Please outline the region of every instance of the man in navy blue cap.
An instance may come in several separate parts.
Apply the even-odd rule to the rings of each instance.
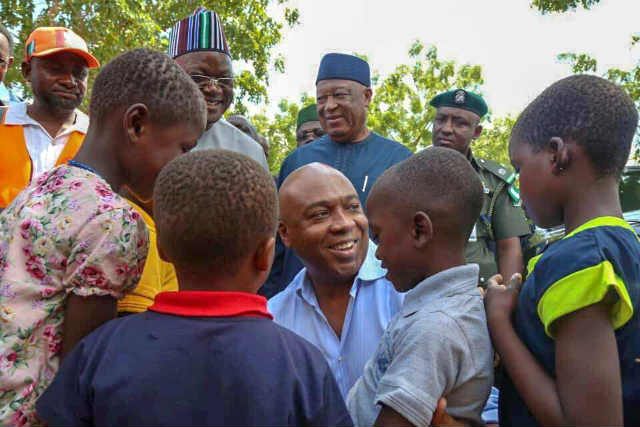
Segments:
[[[370,190],[376,180],[385,170],[412,155],[410,150],[401,144],[383,137],[369,130],[366,125],[367,111],[372,95],[369,64],[356,56],[336,53],[329,53],[323,57],[320,64],[316,82],[316,93],[318,117],[326,135],[306,145],[300,147],[286,158],[281,167],[278,182],[278,188],[291,172],[304,165],[315,162],[324,163],[342,172],[351,182],[356,189],[363,206]],[[302,268],[302,264],[294,253],[279,243],[271,275],[261,292],[269,297],[285,288]]]

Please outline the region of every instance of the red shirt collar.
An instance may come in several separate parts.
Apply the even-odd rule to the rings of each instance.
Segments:
[[[267,301],[263,296],[242,292],[204,291],[174,291],[172,292],[162,292],[155,296],[154,303],[147,309],[160,313],[191,317],[262,317],[274,319],[267,309]]]

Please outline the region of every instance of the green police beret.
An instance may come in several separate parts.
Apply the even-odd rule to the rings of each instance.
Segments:
[[[481,96],[472,92],[466,91],[462,89],[457,89],[442,93],[436,96],[430,101],[430,105],[436,108],[443,107],[450,107],[463,109],[474,113],[481,117],[483,117],[488,111],[487,105]]]
[[[319,121],[316,103],[308,106],[301,109],[298,114],[297,119],[297,123],[296,130],[299,129],[302,124],[312,121]]]

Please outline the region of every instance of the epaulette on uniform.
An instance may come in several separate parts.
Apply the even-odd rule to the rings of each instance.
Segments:
[[[521,203],[519,189],[518,177],[516,173],[510,169],[494,161],[483,159],[477,159],[476,161],[479,167],[491,173],[503,181],[508,187],[508,193],[514,206],[520,206]]]

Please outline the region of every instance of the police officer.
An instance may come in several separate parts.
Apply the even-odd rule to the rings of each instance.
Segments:
[[[514,185],[516,175],[506,167],[490,160],[474,158],[470,147],[471,143],[481,135],[483,129],[480,120],[489,111],[485,101],[477,94],[460,89],[438,94],[429,103],[437,109],[434,120],[432,139],[433,145],[451,148],[466,156],[481,178],[485,195],[481,215],[472,232],[465,253],[467,262],[480,264],[480,285],[485,286],[488,279],[498,272],[506,278],[517,272],[523,273],[523,256],[520,243],[520,238],[529,234],[530,228],[520,204],[519,192]]]

